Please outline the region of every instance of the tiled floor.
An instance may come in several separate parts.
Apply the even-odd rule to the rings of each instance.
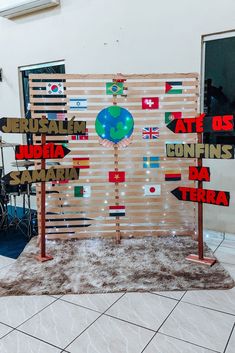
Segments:
[[[0,298],[0,353],[60,353],[64,352],[75,353],[210,353],[214,352],[229,353],[235,353],[235,288],[230,290],[146,293],[121,293],[98,295],[79,295],[16,297],[6,297]],[[213,232],[205,232],[205,239],[225,267],[235,279],[235,235],[225,235]],[[0,256],[0,271],[4,271],[12,265],[12,260]]]

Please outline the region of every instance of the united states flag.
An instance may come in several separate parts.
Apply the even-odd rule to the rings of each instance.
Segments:
[[[159,137],[159,128],[157,127],[145,127],[144,129],[143,127],[142,134],[142,138],[145,139],[158,139]]]
[[[65,113],[56,113],[50,112],[49,114],[48,112],[46,116],[48,120],[67,120],[66,117]]]

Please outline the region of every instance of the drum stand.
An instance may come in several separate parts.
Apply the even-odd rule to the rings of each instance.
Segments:
[[[32,217],[31,202],[30,197],[31,195],[30,186],[31,185],[27,184],[27,189],[26,193],[23,194],[23,210],[25,222],[26,225],[27,223],[27,236],[29,239],[31,238],[33,234],[32,235],[34,228],[33,230],[32,223]],[[27,203],[27,211],[26,208],[26,201]]]
[[[17,214],[17,208],[16,197],[20,195],[15,193],[13,195],[12,193],[13,199],[13,206],[11,203],[11,205],[13,209],[13,214],[11,216],[12,218],[9,224],[8,223],[8,228],[13,227],[17,230],[18,230],[25,235],[26,235],[24,228],[26,228],[26,225],[23,219],[19,218]]]

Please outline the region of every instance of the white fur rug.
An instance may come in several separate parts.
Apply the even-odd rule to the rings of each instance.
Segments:
[[[223,289],[233,287],[234,283],[227,271],[218,263],[211,267],[188,262],[185,257],[191,253],[197,253],[197,242],[188,237],[145,237],[141,238],[123,239],[120,245],[116,245],[111,239],[100,239],[57,241],[47,241],[47,252],[54,256],[54,260],[43,263],[37,262],[34,257],[39,251],[36,244],[36,238],[32,239],[14,265],[10,267],[8,272],[2,278],[0,272],[0,295],[24,295],[86,293],[98,293],[128,291],[160,291],[202,289]],[[213,255],[205,244],[206,255]]]

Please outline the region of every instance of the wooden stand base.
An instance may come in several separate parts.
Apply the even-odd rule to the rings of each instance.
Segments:
[[[199,256],[194,254],[190,254],[190,255],[186,257],[186,261],[187,260],[198,263],[203,264],[208,266],[212,266],[216,263],[216,259],[215,258],[203,257],[203,259],[199,259]]]
[[[35,259],[40,262],[44,262],[48,261],[53,260],[53,257],[48,255],[47,255],[43,257],[40,255],[36,256],[35,255]]]

